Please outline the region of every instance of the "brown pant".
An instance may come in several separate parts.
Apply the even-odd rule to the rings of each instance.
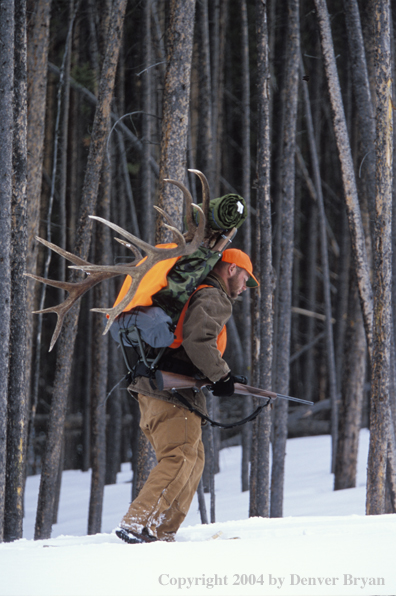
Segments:
[[[158,463],[153,469],[138,496],[131,504],[121,523],[121,527],[140,530],[145,527],[160,540],[172,539],[187,514],[204,468],[204,450],[201,438],[201,421],[200,417],[184,408],[164,401],[139,394],[138,397],[141,415],[140,427],[154,448]]]

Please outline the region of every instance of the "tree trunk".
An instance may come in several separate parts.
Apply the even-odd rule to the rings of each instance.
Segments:
[[[200,515],[202,524],[209,524],[208,519],[205,499],[203,485],[203,481],[201,477],[197,490],[197,492],[199,507]]]
[[[297,116],[298,79],[300,55],[299,26],[299,0],[288,0],[288,38],[286,76],[284,92],[285,110],[285,122],[282,155],[282,184],[281,225],[278,231],[281,235],[277,311],[278,325],[275,387],[277,392],[288,395],[290,368],[289,362],[290,352],[292,273],[294,240],[295,159],[295,139]],[[287,434],[287,426],[288,404],[287,400],[280,400],[275,403],[274,433],[273,444],[273,459],[271,481],[271,517],[282,517],[283,511],[283,495],[285,454]]]
[[[143,10],[144,28],[144,46],[143,51],[145,72],[142,75],[143,99],[142,135],[143,151],[141,165],[142,195],[143,213],[142,238],[147,242],[151,243],[154,236],[154,220],[152,192],[151,170],[149,161],[151,154],[152,114],[151,63],[151,0],[147,0],[144,4]]]
[[[357,119],[360,141],[360,165],[359,170],[361,174],[360,198],[362,217],[368,219],[368,228],[373,235],[373,224],[375,217],[375,154],[374,150],[375,134],[375,126],[374,113],[371,98],[367,66],[358,4],[356,0],[344,0],[345,19],[346,19],[348,45],[351,62],[351,71],[354,91],[357,108]]]
[[[167,65],[164,90],[160,168],[159,207],[163,208],[173,219],[178,228],[182,229],[183,211],[183,203],[180,191],[174,186],[163,182],[163,178],[169,178],[184,182],[185,176],[190,91],[191,63],[193,36],[195,0],[172,0],[171,7],[171,18],[167,51]],[[168,236],[163,234],[161,228],[162,218],[157,218],[157,224],[156,243],[166,240]]]
[[[369,350],[371,354],[373,318],[373,299],[364,233],[356,186],[353,164],[345,118],[339,81],[337,70],[331,33],[329,17],[325,0],[314,0],[318,19],[323,56],[333,117],[333,124],[340,163],[351,239],[352,249],[357,277],[360,297]]]
[[[27,271],[35,274],[38,248],[35,238],[39,230],[40,205],[41,195],[44,141],[47,85],[47,71],[49,40],[49,31],[51,0],[28,0],[27,6],[28,22],[27,80],[28,110],[27,149],[27,184],[29,189],[28,214],[28,238]],[[29,327],[27,337],[27,347],[29,358],[32,351],[32,319],[31,314],[34,309],[34,284],[33,280],[27,280],[28,302],[27,311],[29,315]]]
[[[9,356],[8,403],[7,460],[7,473],[4,527],[4,541],[10,541],[22,538],[23,512],[23,502],[25,479],[26,451],[29,392],[27,373],[27,365],[26,334],[27,330],[26,279],[23,274],[26,268],[27,248],[27,149],[26,42],[26,0],[15,0],[15,61],[14,106],[13,163],[13,173],[14,181],[12,199],[12,210],[11,261],[12,265],[11,280],[11,318]]]
[[[81,203],[81,207],[75,254],[86,260],[89,248],[91,224],[87,216],[95,212],[100,173],[103,161],[108,121],[113,93],[116,70],[126,4],[126,0],[116,0],[114,4],[105,57],[99,89],[98,102],[94,121]],[[59,463],[61,441],[62,441],[69,383],[71,373],[72,359],[77,330],[77,323],[79,311],[78,305],[72,309],[65,319],[59,343],[51,411],[46,448],[41,479],[35,531],[35,539],[49,538],[51,533],[54,498],[53,483]]]
[[[3,540],[4,525],[7,448],[7,410],[10,332],[11,308],[11,208],[12,186],[13,112],[14,72],[14,1],[0,2],[0,159],[0,277],[1,281],[0,288],[0,404],[0,541]]]
[[[197,4],[197,21],[199,56],[199,66],[198,70],[199,84],[199,112],[198,135],[198,145],[197,150],[199,167],[207,177],[210,189],[213,191],[215,170],[213,129],[212,116],[212,96],[211,73],[211,62],[209,36],[208,0],[200,0]]]
[[[321,260],[323,276],[323,290],[325,305],[325,310],[326,348],[328,372],[329,394],[332,406],[331,413],[331,434],[332,438],[331,467],[332,471],[334,470],[336,454],[338,425],[337,396],[337,390],[334,347],[332,323],[332,310],[330,288],[330,276],[328,256],[326,221],[318,156],[315,140],[308,88],[307,83],[304,83],[303,90],[306,121],[310,151],[312,163],[318,208],[320,233],[319,235],[321,251]]]
[[[242,195],[247,205],[248,215],[243,227],[244,252],[251,255],[251,221],[250,217],[251,201],[250,195],[251,179],[250,173],[251,167],[250,140],[250,94],[249,49],[248,25],[246,0],[241,0],[242,53],[243,71],[243,87],[242,92],[243,96],[242,137],[243,170],[242,179]],[[244,292],[242,296],[242,315],[243,319],[242,336],[242,341],[244,356],[244,369],[243,374],[251,375],[251,333],[252,329],[251,318],[251,297],[250,292]],[[242,456],[241,475],[242,491],[249,491],[249,470],[250,452],[252,437],[252,425],[247,424],[242,427]],[[245,399],[243,406],[243,416],[247,416],[251,410],[251,399]]]
[[[272,244],[270,185],[270,125],[269,114],[270,96],[268,42],[267,8],[261,0],[256,0],[257,61],[258,109],[257,174],[256,255],[255,270],[261,285],[254,295],[253,321],[252,378],[254,386],[271,387],[272,345],[273,336],[272,311],[272,289],[273,285],[272,264]],[[270,412],[268,408],[253,422],[252,459],[250,481],[250,492],[249,517],[259,516],[269,517],[269,448],[271,421]]]
[[[96,316],[93,326],[92,335],[92,352],[91,392],[92,446],[91,461],[92,469],[88,524],[88,536],[101,532],[102,514],[106,467],[106,403],[108,372],[108,341],[109,335],[103,336],[103,319]],[[101,262],[105,265],[111,265],[110,234],[109,228],[97,224],[95,238],[95,263]],[[109,220],[110,210],[111,166],[105,161],[102,171],[102,180],[99,192],[98,215]],[[108,282],[100,284],[94,288],[94,304],[105,308],[110,302]]]
[[[117,474],[121,468],[121,450],[122,428],[122,408],[121,397],[119,387],[115,388],[116,383],[118,383],[122,374],[117,346],[116,342],[110,340],[109,345],[109,381],[108,386],[112,392],[108,400],[108,405],[109,421],[107,426],[106,449],[106,471],[105,484],[115,484],[117,480]]]
[[[391,333],[391,263],[392,181],[392,159],[393,147],[392,124],[393,117],[391,91],[392,82],[390,44],[390,6],[388,0],[378,0],[374,3],[375,13],[376,95],[376,204],[374,259],[374,312],[371,407],[370,414],[370,438],[367,483],[366,513],[370,515],[385,513],[385,495],[387,460],[387,449],[391,423],[389,401]]]
[[[341,404],[339,416],[339,428],[334,479],[334,490],[340,490],[356,487],[357,460],[362,414],[362,408],[366,368],[366,345],[364,329],[355,276],[352,275],[349,293],[349,304],[347,322],[347,330],[345,339],[343,373],[341,392]]]

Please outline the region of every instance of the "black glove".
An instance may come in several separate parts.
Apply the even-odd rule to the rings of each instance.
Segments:
[[[234,383],[238,383],[242,384],[247,385],[248,381],[247,377],[243,375],[234,375],[233,377]]]
[[[234,376],[229,373],[225,379],[215,382],[212,387],[211,390],[214,395],[220,397],[231,397],[234,393]]]

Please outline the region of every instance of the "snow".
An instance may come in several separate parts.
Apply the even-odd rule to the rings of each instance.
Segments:
[[[216,524],[201,525],[197,503],[195,499],[175,542],[131,545],[121,542],[113,532],[127,508],[131,492],[131,473],[129,465],[124,464],[115,485],[105,487],[102,533],[92,536],[86,536],[90,481],[90,474],[68,470],[63,475],[58,525],[54,525],[51,540],[33,541],[35,514],[39,484],[39,476],[27,478],[24,538],[13,543],[0,545],[0,596],[108,596],[207,595],[248,596],[252,595],[311,596],[396,595],[396,589],[396,515],[365,516],[365,487],[369,432],[361,430],[357,488],[334,492],[332,488],[333,478],[330,472],[330,436],[293,439],[287,442],[284,513],[283,519],[248,518],[248,494],[240,491],[240,447],[221,450],[220,472],[216,477]]]

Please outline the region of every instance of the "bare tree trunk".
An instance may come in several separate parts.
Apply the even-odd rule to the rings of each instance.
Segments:
[[[163,178],[171,178],[183,182],[185,178],[186,156],[190,93],[191,63],[194,21],[195,0],[172,0],[171,7],[171,20],[169,28],[169,41],[167,49],[167,64],[163,102],[162,137],[161,143],[159,206],[165,209],[180,230],[182,226],[183,210],[183,203],[180,191],[173,185],[163,183]],[[162,218],[158,218],[156,239],[157,243],[164,240],[161,229]]]
[[[92,331],[92,345],[91,356],[92,360],[91,383],[91,396],[92,444],[91,461],[92,469],[88,524],[88,535],[100,533],[101,529],[103,501],[106,467],[106,403],[108,372],[108,335],[103,336],[103,319],[95,318]],[[101,262],[105,265],[111,265],[110,236],[109,228],[97,225],[95,237],[95,263]],[[99,190],[98,215],[108,220],[110,213],[110,187],[111,181],[110,164],[105,162],[102,171],[102,182]],[[105,308],[109,303],[109,287],[107,282],[94,287],[94,304]]]
[[[15,0],[15,68],[14,93],[13,173],[12,215],[11,256],[12,265],[11,278],[11,318],[9,356],[7,458],[7,473],[4,530],[4,541],[11,541],[22,537],[23,515],[23,502],[25,478],[27,427],[29,396],[27,365],[26,334],[27,330],[26,279],[23,274],[26,269],[27,247],[27,126],[26,31],[26,0]]]
[[[7,419],[9,356],[11,309],[11,211],[12,183],[13,114],[14,76],[14,1],[0,3],[0,121],[0,266],[0,319],[1,323],[0,334],[0,476],[0,541],[3,541],[4,526],[6,478],[7,446]]]
[[[243,71],[243,93],[242,140],[243,169],[242,178],[242,194],[247,206],[248,215],[243,228],[244,252],[251,255],[251,220],[250,213],[251,203],[250,190],[251,186],[250,121],[250,90],[249,47],[248,24],[246,0],[241,0],[242,53]],[[251,375],[251,333],[252,329],[251,316],[251,294],[245,291],[242,296],[242,314],[243,318],[242,339],[244,358],[244,374]],[[249,471],[250,451],[252,436],[252,427],[249,423],[242,427],[242,458],[241,473],[242,491],[247,491],[249,487]],[[251,410],[251,399],[245,399],[243,405],[243,415],[247,416]]]
[[[298,80],[300,55],[299,24],[299,0],[288,0],[288,37],[285,91],[284,99],[285,103],[285,123],[282,156],[282,187],[281,226],[279,231],[281,235],[277,312],[278,326],[275,387],[277,392],[285,394],[289,392],[291,312],[293,252],[294,244],[294,210],[295,188],[295,138],[297,118]],[[274,433],[273,444],[273,459],[271,481],[271,517],[282,517],[283,511],[283,495],[285,454],[287,434],[287,426],[288,404],[287,400],[279,400],[275,405]]]
[[[339,428],[334,479],[334,490],[341,490],[356,487],[357,460],[362,413],[362,408],[366,368],[366,345],[364,329],[355,276],[352,274],[349,295],[349,302],[347,322],[347,331],[345,340],[343,374],[341,392],[341,403],[339,419]]]
[[[197,490],[197,492],[199,507],[200,515],[202,524],[209,524],[208,519],[205,499],[203,485],[203,481],[201,477]]]
[[[149,160],[151,155],[152,113],[151,86],[151,25],[151,0],[147,0],[144,4],[143,10],[144,28],[144,47],[143,51],[145,71],[142,76],[143,96],[143,104],[142,133],[143,152],[141,164],[142,195],[143,213],[142,238],[147,242],[152,242],[154,229],[153,223],[154,223],[153,209],[151,171]]]
[[[261,285],[254,295],[252,367],[252,381],[257,386],[271,387],[272,345],[273,336],[272,299],[273,278],[272,271],[272,241],[270,187],[270,123],[269,114],[270,98],[267,9],[262,0],[256,0],[256,13],[258,88],[258,119],[257,176],[256,257],[255,268]],[[269,457],[271,416],[269,410],[264,410],[253,423],[252,459],[250,479],[250,491],[249,516],[269,517]]]
[[[351,64],[351,71],[357,108],[357,118],[360,141],[360,166],[361,177],[360,200],[362,212],[362,217],[368,219],[367,229],[373,234],[373,224],[375,217],[375,153],[374,149],[375,135],[375,126],[374,113],[371,98],[367,66],[359,10],[357,0],[344,0],[345,19],[348,33],[347,37]]]
[[[376,77],[376,206],[374,260],[374,274],[375,278],[372,374],[372,388],[370,418],[370,440],[368,466],[366,512],[370,515],[385,513],[385,494],[387,463],[387,449],[391,423],[389,400],[391,335],[391,283],[392,265],[391,261],[392,183],[392,160],[393,146],[392,125],[393,117],[391,91],[392,78],[391,69],[390,36],[390,5],[388,0],[378,0],[374,3],[376,24],[375,33]]]
[[[79,224],[75,253],[86,260],[88,254],[90,239],[90,223],[87,215],[95,212],[100,173],[103,161],[108,121],[113,93],[116,70],[126,4],[126,0],[116,0],[113,6],[112,18],[108,36],[107,49],[100,82],[98,102],[93,127],[82,198]],[[49,538],[51,533],[54,499],[53,483],[59,464],[60,450],[63,434],[67,402],[67,398],[77,326],[79,308],[75,307],[66,317],[59,342],[58,353],[51,410],[43,468],[41,479],[35,533],[35,539]]]
[[[224,117],[224,89],[225,67],[226,40],[229,4],[229,0],[220,0],[218,5],[220,12],[218,26],[218,42],[216,46],[218,52],[218,56],[213,58],[216,62],[216,67],[213,71],[212,84],[212,94],[213,100],[212,111],[214,150],[215,169],[214,178],[214,186],[213,188],[214,196],[219,196],[220,192],[220,184],[222,167],[223,147],[224,137],[223,139]]]
[[[28,242],[27,271],[35,274],[38,248],[35,238],[39,229],[40,205],[41,194],[46,101],[47,81],[47,72],[51,0],[28,0],[27,9],[29,16],[27,64],[28,125],[27,138],[28,155],[27,172],[29,193],[28,210]],[[32,351],[32,319],[31,314],[34,309],[34,281],[27,280],[28,296],[29,330],[27,336],[27,347],[29,356]]]
[[[209,27],[208,0],[200,0],[197,4],[197,22],[199,54],[199,114],[198,137],[198,156],[200,168],[205,174],[208,180],[210,189],[213,190],[215,169],[212,112],[211,62],[209,36]]]
[[[122,419],[122,408],[121,397],[119,388],[115,388],[108,401],[108,405],[109,421],[107,426],[106,445],[106,471],[105,484],[115,484],[117,479],[117,474],[120,470],[121,460]],[[111,392],[122,375],[119,356],[116,342],[109,342],[109,381],[108,386]]]
[[[373,299],[364,233],[356,186],[353,163],[346,124],[339,81],[338,77],[326,0],[314,0],[318,19],[324,62],[333,118],[333,123],[340,163],[351,239],[352,249],[357,277],[360,297],[369,350],[371,354],[373,318]]]
[[[307,84],[304,83],[303,88],[306,122],[308,134],[308,139],[312,163],[318,208],[320,232],[321,260],[323,275],[323,290],[325,305],[326,350],[328,371],[329,391],[332,406],[331,411],[331,434],[332,438],[331,469],[334,470],[337,445],[338,419],[337,402],[337,388],[335,362],[332,321],[332,310],[330,288],[330,273],[329,269],[327,240],[326,219],[324,208],[321,179],[311,111]]]

